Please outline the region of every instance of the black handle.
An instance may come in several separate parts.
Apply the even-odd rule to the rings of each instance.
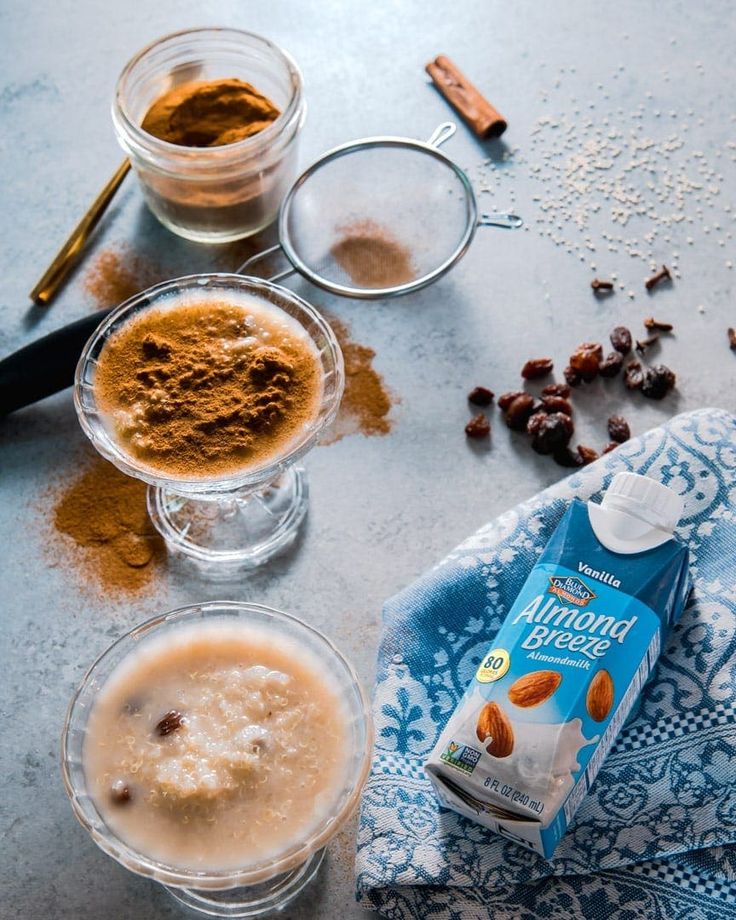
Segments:
[[[0,415],[4,415],[35,402],[72,385],[76,366],[84,346],[94,331],[112,310],[110,309],[93,313],[57,330],[11,354],[0,362]]]

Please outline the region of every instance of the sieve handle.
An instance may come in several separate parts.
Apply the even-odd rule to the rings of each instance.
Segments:
[[[517,229],[523,226],[524,222],[520,216],[510,213],[487,213],[481,215],[476,226],[487,226],[498,227],[508,229]]]
[[[433,132],[426,143],[433,147],[438,148],[456,133],[457,127],[454,122],[448,121],[440,124]]]
[[[235,274],[253,274],[252,267],[280,252],[283,258],[286,258],[280,243],[275,245],[249,258],[236,270]],[[256,272],[255,276],[268,281],[277,282],[289,276],[295,272],[294,267],[290,265],[290,267],[283,270],[267,276]]]

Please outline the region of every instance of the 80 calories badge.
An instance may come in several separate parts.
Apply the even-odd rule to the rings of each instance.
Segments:
[[[510,665],[510,656],[508,650],[501,648],[494,648],[483,659],[476,673],[476,679],[481,683],[488,683],[496,681],[503,677],[508,672]]]

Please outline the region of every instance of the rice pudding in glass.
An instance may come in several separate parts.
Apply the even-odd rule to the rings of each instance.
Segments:
[[[103,849],[127,867],[164,883],[181,902],[216,916],[254,916],[290,901],[315,874],[323,849],[352,812],[367,773],[372,731],[366,700],[350,665],[322,635],[295,618],[257,605],[219,602],[185,608],[144,623],[114,644],[91,668],[70,705],[63,741],[63,776],[77,817]]]

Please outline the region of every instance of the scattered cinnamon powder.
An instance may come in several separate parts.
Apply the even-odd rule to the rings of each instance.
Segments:
[[[336,228],[343,236],[331,247],[330,252],[335,261],[357,286],[367,288],[393,287],[416,279],[416,270],[413,265],[410,251],[384,228],[370,220],[362,220]]]
[[[344,357],[346,377],[344,396],[335,423],[321,443],[332,444],[347,436],[358,433],[368,436],[386,435],[391,431],[392,423],[388,416],[392,406],[392,397],[382,378],[372,365],[376,353],[372,348],[353,342],[347,325],[334,316],[327,316],[328,320],[338,340]]]
[[[139,591],[149,582],[165,560],[165,544],[154,529],[146,508],[146,484],[126,476],[96,454],[87,461],[78,477],[64,486],[55,496],[53,523],[56,531],[70,537],[81,551],[72,558],[72,565],[85,578],[90,577],[101,587],[133,592]]]
[[[227,245],[193,251],[187,249],[184,253],[184,258],[175,258],[162,265],[155,264],[127,244],[111,246],[99,252],[92,261],[83,279],[83,286],[95,310],[115,306],[151,286],[177,276],[202,271],[235,271],[244,261],[264,248],[264,243],[259,244],[254,238],[246,238]]]
[[[273,309],[253,300],[238,302],[213,298],[177,303],[173,306],[145,311],[110,336],[99,358],[95,376],[95,397],[117,439],[131,454],[156,471],[181,478],[198,478],[245,469],[278,456],[316,417],[322,390],[321,365],[317,352],[298,324]]]
[[[85,293],[93,300],[95,308],[113,307],[159,281],[164,280],[163,275],[141,256],[133,252],[127,246],[119,249],[109,248],[98,253],[88,269],[83,281]]]

